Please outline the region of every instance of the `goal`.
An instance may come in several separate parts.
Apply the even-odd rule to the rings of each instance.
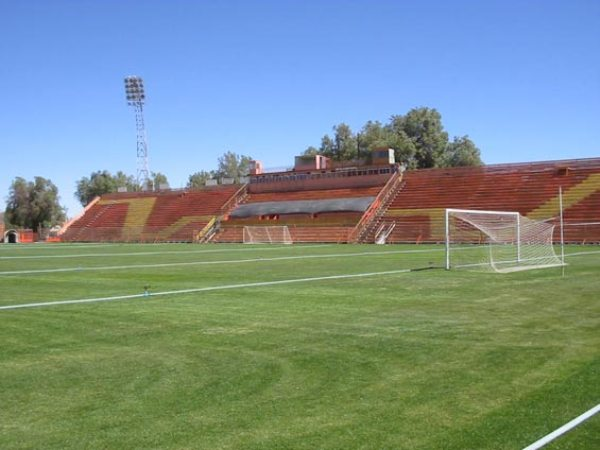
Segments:
[[[472,268],[503,273],[526,270],[562,266],[565,262],[555,254],[553,244],[554,225],[545,222],[535,221],[522,216],[517,212],[485,211],[474,210],[446,209],[445,220],[446,269],[457,268]]]
[[[243,231],[243,242],[251,244],[269,243],[286,244],[292,244],[292,239],[289,230],[287,226],[244,226]]]

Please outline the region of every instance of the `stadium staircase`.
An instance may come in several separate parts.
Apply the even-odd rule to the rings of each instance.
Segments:
[[[349,236],[349,243],[368,242],[373,242],[375,238],[376,230],[380,229],[381,216],[386,212],[391,202],[395,199],[402,187],[403,172],[395,172],[380,192],[369,208],[364,214]]]

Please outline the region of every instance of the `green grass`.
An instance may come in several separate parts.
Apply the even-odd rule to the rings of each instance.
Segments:
[[[381,275],[142,297],[127,300],[0,311],[0,449],[107,448],[308,449],[522,449],[600,402],[600,255],[598,247],[568,247],[567,253],[588,252],[588,256],[569,256],[564,278],[560,268],[503,275],[438,269]],[[433,246],[205,246],[175,245],[37,245],[0,247],[0,306],[39,302],[138,294],[149,284],[151,293],[226,285],[428,267],[443,264],[443,249]],[[546,447],[550,449],[600,448],[600,416],[596,416]],[[5,274],[10,271],[59,269],[74,271]]]

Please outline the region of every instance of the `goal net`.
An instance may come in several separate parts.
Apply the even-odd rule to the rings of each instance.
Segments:
[[[471,210],[447,209],[445,218],[446,226],[446,269],[457,268],[470,268],[493,271],[503,273],[525,270],[560,266],[564,263],[555,253],[553,245],[553,237],[554,225],[529,219],[516,212],[482,211]]]
[[[243,242],[252,244],[267,243],[288,244],[292,244],[292,239],[289,230],[287,226],[244,226],[243,231]]]

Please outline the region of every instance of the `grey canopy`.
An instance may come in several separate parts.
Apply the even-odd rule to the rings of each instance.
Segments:
[[[371,196],[369,197],[362,197],[338,199],[314,200],[287,201],[275,202],[262,202],[243,204],[239,206],[231,212],[230,217],[240,218],[256,216],[260,216],[282,214],[313,214],[327,212],[365,212],[376,197]]]

